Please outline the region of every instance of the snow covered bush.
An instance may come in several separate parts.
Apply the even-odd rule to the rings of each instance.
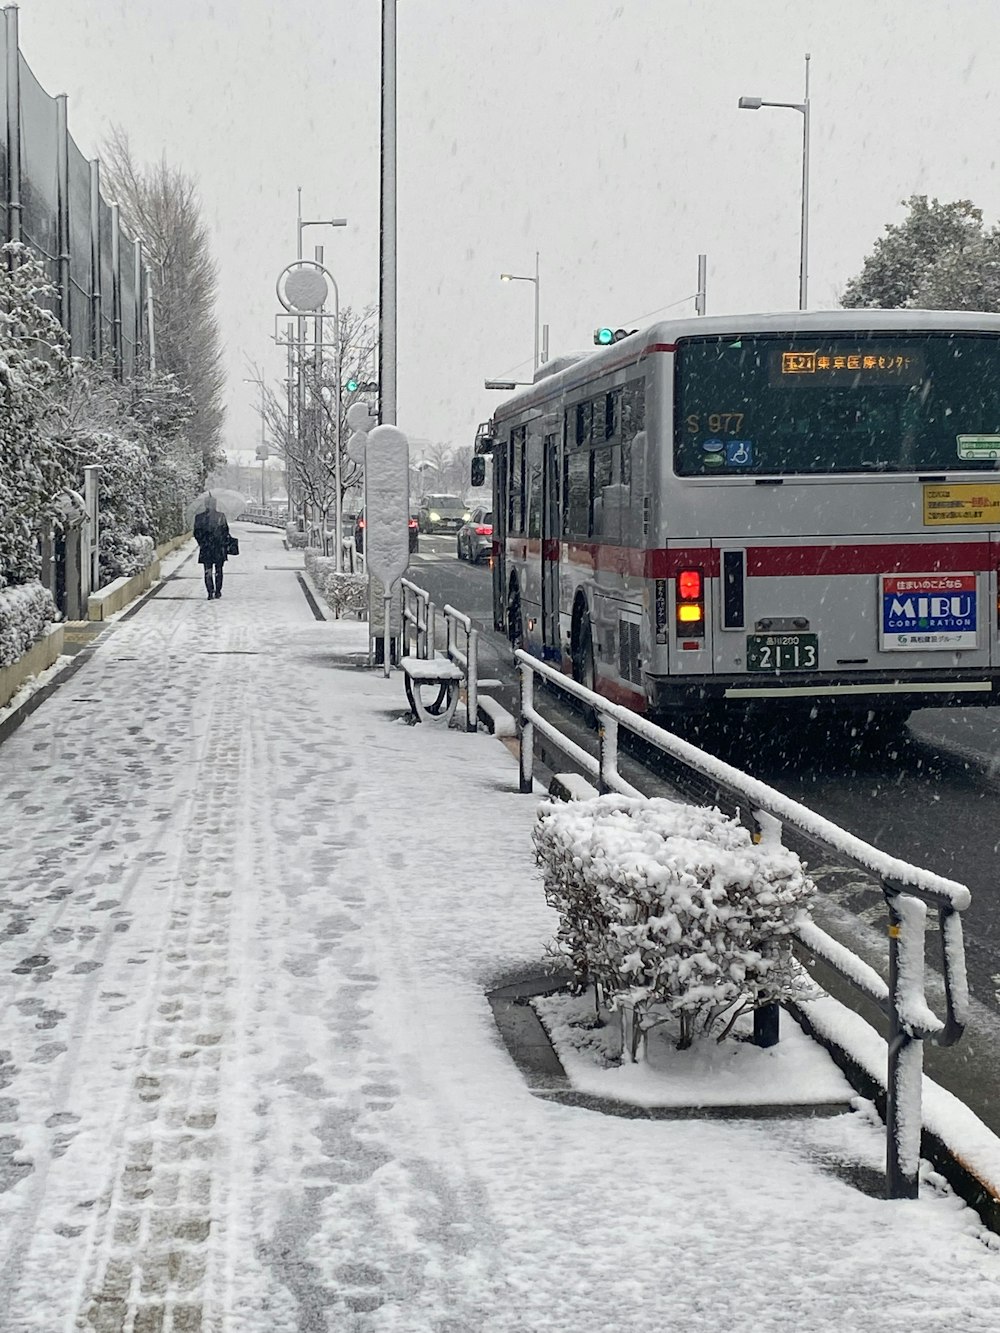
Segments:
[[[0,590],[0,668],[12,665],[39,639],[55,615],[55,609],[50,593],[38,581]]]
[[[291,549],[305,549],[308,544],[308,535],[305,531],[300,531],[296,523],[287,523],[285,529],[285,536],[287,545]]]
[[[580,802],[543,804],[533,832],[537,860],[542,868],[547,902],[559,913],[558,950],[570,960],[578,987],[595,982],[613,1005],[634,1010],[636,1033],[666,1020],[676,1024],[680,1049],[702,1034],[726,1035],[740,1014],[796,993],[798,972],[792,956],[792,931],[816,890],[796,855],[774,840],[755,844],[748,830],[716,809],[613,795]]]
[[[66,352],[66,337],[55,316],[40,303],[54,294],[41,265],[23,245],[2,246],[0,264],[0,393],[3,409],[0,419],[0,588],[27,583],[37,578],[40,568],[38,534],[59,518],[58,495],[68,487],[77,485],[73,450],[56,430],[62,414],[57,391],[71,376],[71,364]]]
[[[329,606],[338,616],[350,612],[362,617],[367,615],[368,605],[368,583],[367,576],[336,570],[334,558],[323,556],[313,549],[308,549],[305,555],[306,570]]]

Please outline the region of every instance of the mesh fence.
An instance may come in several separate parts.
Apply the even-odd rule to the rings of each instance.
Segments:
[[[59,315],[60,241],[59,120],[57,102],[42,87],[23,57],[19,55],[21,188],[21,237],[42,261],[55,292],[44,303]],[[69,332],[73,355],[86,356],[93,354],[92,293],[100,292],[102,353],[110,359],[114,348],[114,271],[110,206],[100,199],[98,273],[93,273],[91,221],[91,166],[70,136],[67,140],[68,174],[66,231],[69,275]],[[129,374],[136,368],[136,301],[133,242],[122,230],[120,243],[121,351],[124,373]],[[0,114],[6,115],[6,30],[0,22]],[[0,194],[7,177],[7,134],[0,134]],[[2,239],[9,237],[9,199],[0,200]]]

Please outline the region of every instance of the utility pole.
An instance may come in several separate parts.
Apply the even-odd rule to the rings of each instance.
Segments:
[[[382,82],[381,127],[380,230],[379,363],[379,419],[381,424],[397,424],[397,250],[396,183],[396,0],[382,0]]]

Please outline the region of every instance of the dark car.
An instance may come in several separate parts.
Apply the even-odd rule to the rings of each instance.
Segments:
[[[457,536],[457,555],[459,560],[466,559],[473,563],[490,558],[492,551],[493,517],[492,509],[482,506],[478,506],[472,510],[470,520],[459,529]]]
[[[363,509],[356,518],[354,528],[354,542],[356,551],[360,553],[364,552],[364,538],[365,520]],[[408,519],[409,551],[413,553],[418,551],[418,522],[416,517],[410,515]]]
[[[427,533],[446,532],[457,532],[471,516],[469,507],[461,497],[456,495],[426,495],[421,499],[418,514],[419,531]]]

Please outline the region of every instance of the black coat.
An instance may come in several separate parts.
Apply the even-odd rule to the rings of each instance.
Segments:
[[[193,527],[193,535],[199,546],[199,563],[204,566],[217,566],[226,562],[228,557],[229,530],[227,521],[223,513],[204,510],[196,515]]]

